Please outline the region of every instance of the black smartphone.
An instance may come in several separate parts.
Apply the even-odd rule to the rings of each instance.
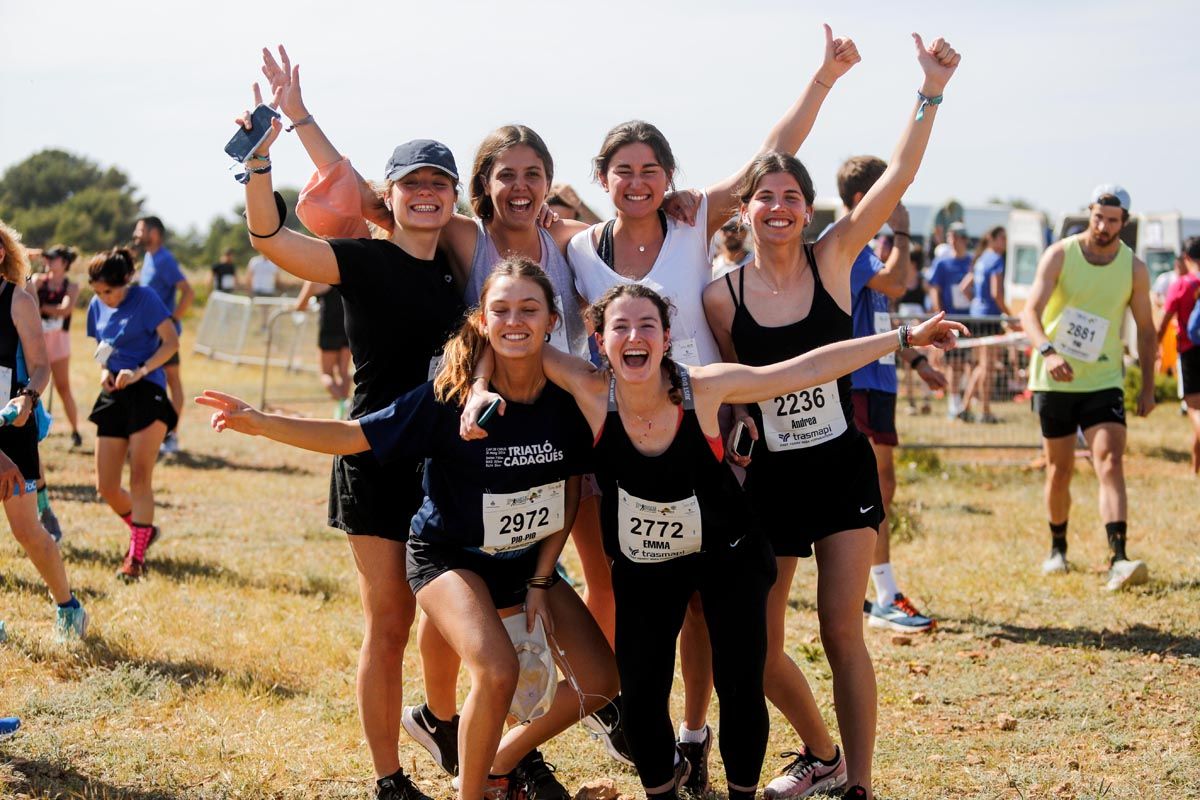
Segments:
[[[755,441],[750,435],[749,429],[744,422],[738,422],[735,429],[733,448],[735,454],[742,457],[748,457],[751,455]]]
[[[480,417],[477,424],[480,428],[485,428],[497,412],[501,403],[500,398],[492,402],[485,410]]]
[[[272,119],[280,119],[280,113],[265,104],[259,104],[251,115],[251,126],[249,130],[239,126],[237,131],[225,146],[224,151],[239,163],[243,163],[265,138],[270,132]]]

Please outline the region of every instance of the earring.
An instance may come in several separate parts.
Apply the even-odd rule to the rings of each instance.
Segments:
[[[547,332],[544,337],[545,344],[550,342],[552,337],[551,333]]]

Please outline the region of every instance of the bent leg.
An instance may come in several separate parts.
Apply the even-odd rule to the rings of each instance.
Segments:
[[[156,421],[145,428],[130,435],[129,441],[130,485],[129,493],[131,497],[133,520],[136,524],[151,526],[154,520],[154,503],[152,477],[160,447],[167,431],[166,425],[160,421]]]
[[[1126,427],[1117,423],[1102,423],[1088,428],[1083,434],[1091,450],[1099,484],[1099,509],[1101,521],[1105,523],[1125,521],[1127,517],[1127,499],[1123,460],[1126,443]]]
[[[421,588],[418,599],[422,610],[438,628],[447,643],[460,657],[470,676],[471,686],[461,714],[459,729],[459,798],[480,798],[497,750],[519,676],[518,658],[483,579],[475,573],[464,570],[451,570],[440,575]]]
[[[440,720],[450,721],[457,712],[457,679],[461,663],[459,656],[448,644],[438,628],[427,615],[422,614],[418,625],[417,634],[427,706],[432,714]]]
[[[47,585],[55,602],[59,604],[68,602],[71,597],[70,586],[60,552],[53,539],[39,521],[35,493],[23,492],[4,501],[4,508],[13,536],[22,547]]]
[[[117,515],[124,516],[131,513],[133,504],[131,496],[122,486],[122,476],[129,443],[127,439],[112,437],[98,437],[96,441],[95,454],[96,488],[101,497]]]
[[[69,370],[69,358],[56,361],[51,364],[51,371],[55,389],[63,405],[64,410],[73,433],[78,431],[78,418],[76,402],[71,392]]]
[[[615,618],[611,570],[608,558],[603,549],[599,515],[600,497],[595,495],[580,502],[571,537],[579,556],[584,575],[585,588],[584,601],[611,646],[614,642]]]

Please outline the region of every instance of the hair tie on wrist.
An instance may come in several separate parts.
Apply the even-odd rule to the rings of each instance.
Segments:
[[[273,192],[279,220],[277,227],[269,234],[264,235],[256,233],[249,229],[247,216],[247,230],[250,236],[254,238],[263,239],[270,238],[276,235],[284,226],[288,212],[285,202],[279,191]]]
[[[291,125],[286,128],[284,132],[291,132],[295,130],[295,128],[305,125],[310,124],[314,122],[314,118],[312,114],[308,114],[298,120],[292,121]]]

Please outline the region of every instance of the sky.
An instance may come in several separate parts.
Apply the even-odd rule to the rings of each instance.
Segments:
[[[733,173],[754,154],[768,130],[805,87],[823,57],[822,21],[855,40],[864,59],[837,84],[799,155],[814,176],[819,198],[836,199],[834,175],[843,158],[862,153],[889,157],[922,81],[910,32],[946,37],[964,58],[948,87],[926,157],[906,202],[939,204],[952,197],[971,205],[993,197],[1021,197],[1054,215],[1079,209],[1099,182],[1119,182],[1130,191],[1135,211],[1179,210],[1200,218],[1198,139],[1200,64],[1194,45],[1195,12],[1188,2],[1096,2],[922,3],[669,0],[457,2],[453,0],[204,2],[0,0],[0,23],[7,34],[0,52],[0,171],[47,147],[62,148],[125,171],[139,188],[147,209],[181,231],[230,212],[242,197],[221,148],[234,131],[233,119],[251,104],[250,84],[260,76],[260,47],[284,43],[300,69],[306,103],[336,146],[369,178],[379,178],[393,146],[411,138],[436,138],[451,146],[465,175],[480,139],[497,125],[518,122],[532,126],[548,142],[555,160],[556,180],[568,181],[603,215],[612,208],[602,190],[590,181],[589,164],[608,128],[631,117],[651,120],[668,136],[680,167],[677,185],[703,187]],[[273,147],[275,185],[301,186],[313,169],[294,133]]]

